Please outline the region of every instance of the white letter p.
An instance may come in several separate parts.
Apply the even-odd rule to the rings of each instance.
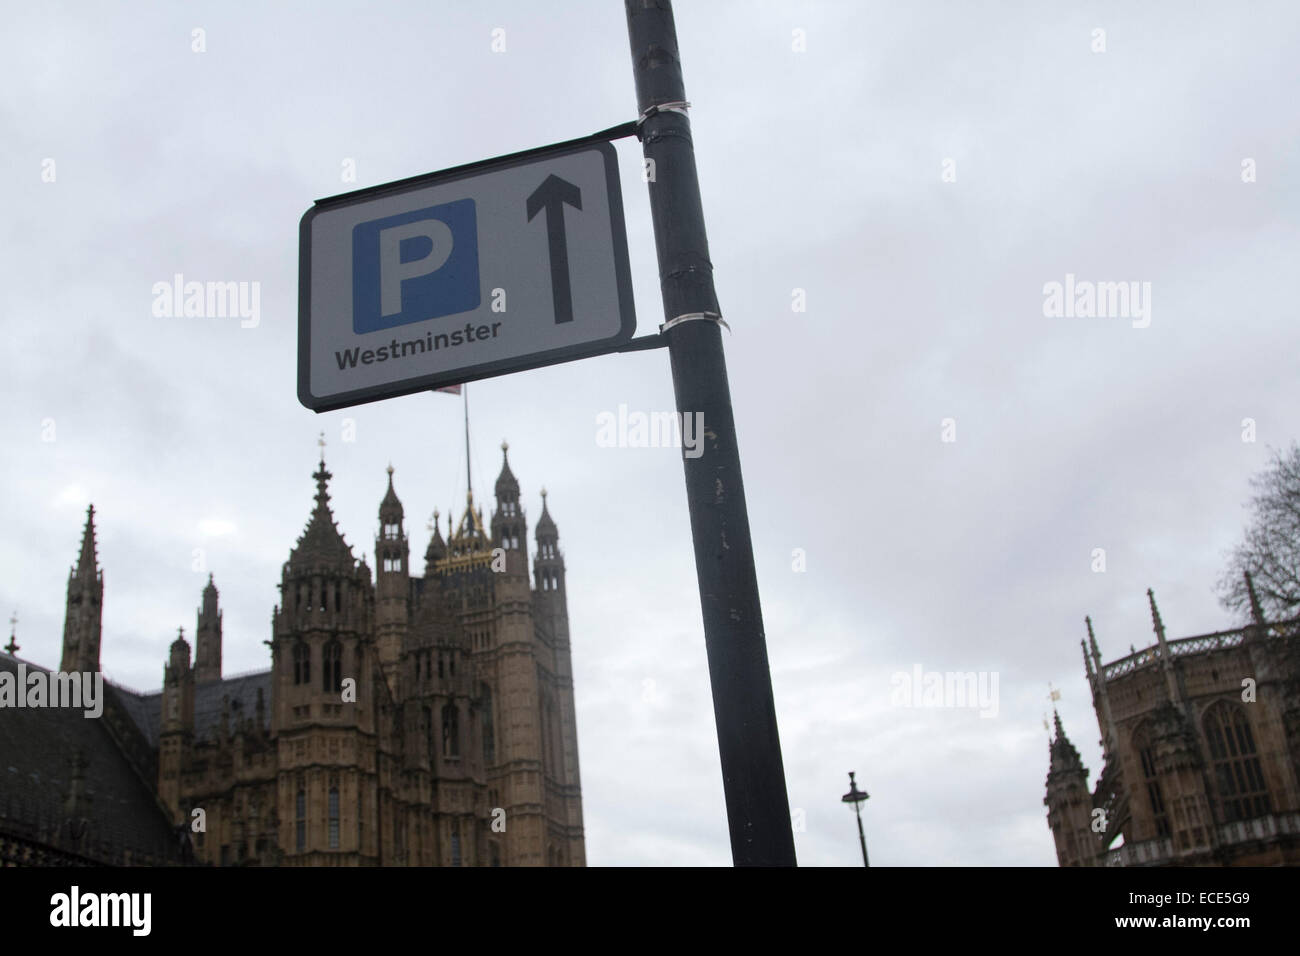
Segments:
[[[401,285],[403,281],[432,273],[444,265],[452,253],[453,235],[446,223],[436,219],[427,219],[382,229],[379,236],[381,303],[381,315],[388,316],[402,312]],[[430,240],[431,248],[425,256],[404,263],[400,261],[401,241],[422,236]]]

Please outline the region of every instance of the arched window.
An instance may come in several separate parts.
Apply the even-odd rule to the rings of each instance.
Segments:
[[[1270,813],[1270,801],[1249,722],[1242,707],[1222,702],[1211,707],[1204,717],[1204,728],[1212,760],[1222,822],[1250,819]]]
[[[296,796],[295,814],[296,820],[296,849],[300,852],[304,851],[306,846],[306,793],[300,783]]]
[[[333,787],[329,790],[328,803],[328,827],[329,849],[339,849],[339,791],[337,787]]]
[[[495,763],[495,745],[493,703],[491,688],[486,684],[481,684],[481,696],[483,707],[482,735],[483,739],[483,760],[486,767]]]
[[[448,704],[442,708],[442,729],[443,755],[447,757],[459,757],[458,734],[458,713],[455,704]]]
[[[552,755],[551,751],[553,740],[550,727],[550,700],[544,688],[540,695],[539,734],[542,749],[542,765],[544,774],[549,773],[552,763]]]
[[[425,749],[431,763],[434,757],[433,738],[432,711],[428,706],[422,708],[422,727],[425,740]]]
[[[563,744],[554,701],[548,696],[545,703],[545,711],[543,732],[547,735],[549,744],[547,758],[547,765],[544,772],[556,779],[562,779],[563,749]]]
[[[310,646],[304,642],[300,641],[294,644],[293,655],[294,679],[294,685],[310,683]]]
[[[1153,824],[1159,837],[1168,837],[1171,831],[1160,785],[1159,776],[1154,757],[1154,750],[1150,737],[1150,731],[1148,725],[1144,725],[1134,734],[1133,743],[1134,749],[1139,755],[1148,802],[1152,815]]]
[[[323,689],[327,692],[337,693],[341,690],[342,672],[342,648],[338,641],[332,641],[323,648]]]

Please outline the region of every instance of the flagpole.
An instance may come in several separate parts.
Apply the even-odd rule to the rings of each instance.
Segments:
[[[468,387],[466,383],[461,386],[463,399],[464,411],[465,435],[466,458],[467,472],[467,500],[472,501],[472,487],[470,457],[470,449],[468,415]]]

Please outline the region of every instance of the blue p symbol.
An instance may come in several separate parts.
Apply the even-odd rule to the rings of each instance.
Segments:
[[[475,200],[465,199],[357,224],[353,229],[353,329],[359,334],[477,309],[481,300],[478,266]]]

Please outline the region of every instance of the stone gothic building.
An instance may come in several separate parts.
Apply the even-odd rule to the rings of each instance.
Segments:
[[[0,762],[19,765],[8,801],[0,789],[0,862],[164,862],[180,858],[222,865],[585,865],[585,856],[564,568],[556,526],[543,500],[530,569],[526,518],[503,445],[503,465],[495,487],[496,507],[487,525],[471,493],[458,525],[449,518],[445,540],[436,513],[421,575],[414,572],[392,467],[379,509],[374,573],[343,539],[330,510],[324,459],[316,473],[315,510],[281,570],[280,604],[271,615],[270,670],[228,677],[222,675],[223,633],[218,591],[211,577],[202,593],[193,650],[182,634],[172,643],[160,693],[142,695],[108,684],[104,720],[73,719],[40,754],[23,743],[37,727],[0,729]],[[61,671],[99,672],[103,577],[96,558],[92,507],[77,564],[70,577]],[[48,711],[14,711],[28,722],[50,724],[67,716]],[[0,667],[14,668],[17,657],[0,654]],[[187,824],[200,817],[206,825],[199,833]]]
[[[1274,624],[1265,621],[1248,576],[1254,618],[1248,627],[1168,641],[1152,592],[1147,591],[1157,643],[1104,665],[1090,619],[1082,655],[1101,735],[1104,765],[1092,791],[1087,786],[1088,773],[1057,715],[1044,800],[1060,866],[1247,865],[1300,865],[1300,619]]]

